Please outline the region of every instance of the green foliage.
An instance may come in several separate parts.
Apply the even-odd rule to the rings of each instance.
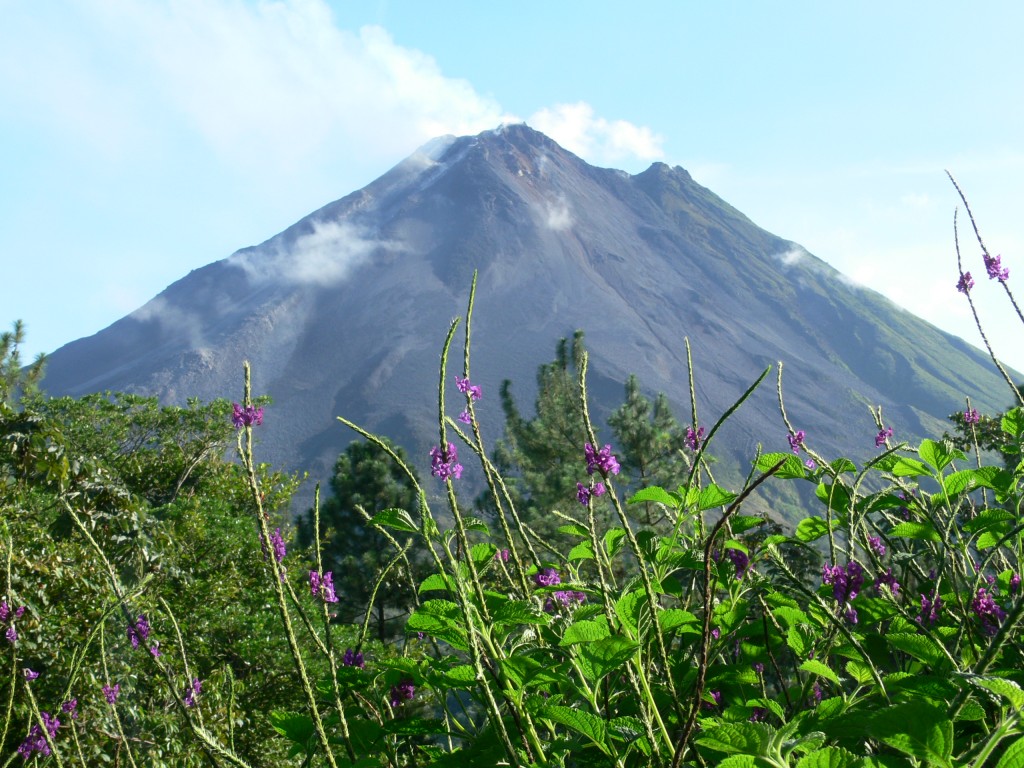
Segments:
[[[24,342],[25,329],[21,320],[14,322],[12,331],[0,333],[0,408],[7,407],[16,408],[22,398],[36,394],[45,368],[45,355],[39,354],[30,366],[25,367],[20,355],[20,347]]]

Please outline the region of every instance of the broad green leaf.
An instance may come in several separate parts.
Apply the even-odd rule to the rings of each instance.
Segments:
[[[559,527],[557,530],[561,533],[578,536],[586,538],[589,538],[589,532],[587,528],[577,523],[569,523]]]
[[[966,469],[951,473],[950,475],[943,477],[942,483],[944,492],[948,496],[955,496],[976,486],[976,470],[972,469]]]
[[[656,486],[639,489],[632,497],[627,500],[627,504],[635,504],[649,502],[659,503],[674,509],[678,508],[681,502],[680,498],[663,488]]]
[[[1020,737],[1010,745],[1001,757],[995,768],[1024,768],[1024,737]]]
[[[451,622],[456,622],[462,620],[462,614],[460,608],[453,602],[446,600],[427,600],[418,607],[415,613],[438,617]]]
[[[540,612],[530,601],[509,601],[498,607],[491,616],[495,623],[524,624],[545,624],[549,622],[551,615]]]
[[[979,550],[987,549],[996,546],[1002,539],[1005,534],[1002,532],[989,530],[981,534],[976,541],[976,545]]]
[[[757,516],[750,516],[736,515],[729,522],[733,535],[739,535],[751,529],[762,525],[766,522],[765,518]]]
[[[752,755],[735,754],[731,755],[716,763],[717,768],[756,768],[757,764],[757,758]]]
[[[985,466],[975,470],[975,475],[978,485],[988,488],[1002,494],[1008,493],[1014,486],[1015,482],[1013,473],[1003,468],[990,466]]]
[[[931,638],[925,635],[902,633],[891,633],[885,634],[885,640],[893,647],[932,667],[938,668],[946,666],[948,661],[942,651]]]
[[[856,472],[856,465],[848,459],[844,458],[840,458],[830,462],[829,466],[833,473],[837,475],[847,473]]]
[[[898,457],[889,471],[896,477],[927,476],[931,476],[934,474],[922,461],[908,457]]]
[[[370,521],[370,525],[378,525],[391,528],[405,532],[414,533],[418,533],[419,531],[408,512],[402,509],[396,508],[388,508],[374,515]]]
[[[615,606],[615,610],[616,614],[625,626],[635,632],[639,630],[640,618],[642,607],[646,601],[646,596],[642,589],[636,589],[625,594],[616,601]]]
[[[827,679],[838,685],[840,682],[838,677],[835,672],[822,662],[816,659],[809,659],[800,664],[799,669]]]
[[[1017,407],[1006,412],[1001,421],[1001,429],[1015,439],[1019,439],[1024,436],[1024,409]]]
[[[312,719],[307,714],[283,711],[272,711],[269,717],[272,727],[280,734],[292,741],[305,747],[309,744],[314,732],[314,725]]]
[[[626,531],[620,527],[608,529],[605,534],[603,540],[604,546],[607,554],[610,559],[615,557],[623,545],[623,541],[626,535]]]
[[[594,556],[593,549],[590,541],[581,541],[572,548],[568,554],[567,559],[571,561],[580,560],[593,560]]]
[[[438,573],[434,573],[427,577],[420,585],[418,589],[420,593],[431,591],[453,591],[453,587],[451,584],[447,575]]]
[[[844,511],[849,508],[851,499],[849,490],[846,485],[841,482],[827,483],[821,481],[816,488],[815,493],[816,497],[834,511]]]
[[[813,637],[809,631],[802,625],[791,625],[787,632],[787,644],[797,657],[802,657],[806,656],[812,645]]]
[[[567,646],[580,643],[597,641],[609,635],[609,630],[605,624],[594,621],[578,621],[567,627],[559,644],[561,646]]]
[[[940,472],[951,463],[955,460],[964,460],[965,454],[961,451],[956,449],[952,449],[946,444],[927,439],[922,441],[918,449],[918,456],[923,460]]]
[[[441,680],[447,687],[463,689],[476,685],[476,674],[472,665],[466,664],[464,665],[459,665],[443,672],[441,676]]]
[[[905,521],[898,524],[891,529],[889,533],[890,537],[898,537],[932,541],[937,543],[941,543],[941,537],[930,522]]]
[[[1015,515],[1007,510],[1001,509],[989,509],[980,513],[974,518],[963,523],[962,528],[969,533],[973,533],[989,529],[1015,519]]]
[[[603,720],[587,712],[558,705],[547,705],[540,710],[540,716],[560,724],[585,737],[605,754],[610,755],[610,750],[606,743],[606,728]]]
[[[801,758],[796,764],[796,768],[856,768],[862,764],[861,758],[839,747],[830,746],[810,752]]]
[[[811,542],[816,540],[827,534],[829,529],[825,520],[817,517],[810,517],[801,520],[796,529],[795,536],[798,540],[805,542]]]
[[[658,616],[659,625],[663,632],[669,632],[681,626],[688,625],[696,625],[698,621],[697,617],[688,611],[681,609],[672,608],[659,611]]]
[[[646,737],[644,727],[640,720],[634,717],[622,716],[610,720],[607,724],[608,733],[617,741],[621,741],[627,743],[631,749],[635,748],[647,757],[651,754],[651,745]]]
[[[919,698],[908,702],[894,705],[879,711],[871,719],[869,729],[872,736],[894,748],[931,764],[951,768],[950,759],[953,747],[953,723],[945,715],[944,707],[930,704]]]
[[[872,672],[869,666],[863,663],[852,660],[848,660],[845,666],[846,672],[860,684],[863,685],[870,684],[873,680]]]
[[[696,738],[696,743],[716,751],[731,754],[739,754],[759,756],[767,753],[773,731],[771,727],[763,723],[739,722],[741,723],[729,723],[716,727],[709,728],[703,735]]]
[[[711,484],[700,490],[697,500],[698,510],[704,511],[726,505],[730,503],[736,498],[736,494],[726,490],[714,484]]]
[[[969,678],[970,682],[978,686],[994,693],[1008,700],[1013,707],[1019,711],[1024,709],[1024,691],[1016,682],[1003,678],[986,676]]]
[[[603,638],[595,642],[584,644],[579,647],[579,654],[587,659],[590,663],[594,676],[590,683],[595,684],[606,675],[621,666],[633,656],[638,648],[638,644],[624,637],[617,635]]]
[[[809,624],[810,620],[806,613],[796,607],[788,605],[780,605],[772,610],[773,616],[784,623],[788,626],[792,626],[798,624]]]
[[[470,548],[471,557],[475,565],[479,568],[485,564],[489,564],[493,559],[497,549],[495,545],[488,543],[478,543]]]

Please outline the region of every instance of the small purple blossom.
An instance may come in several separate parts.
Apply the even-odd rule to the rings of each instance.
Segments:
[[[881,593],[880,587],[885,584],[894,595],[899,593],[900,586],[890,567],[885,574],[879,574],[874,581],[873,587],[876,593]]]
[[[711,629],[711,637],[716,640],[720,639],[721,633],[720,628],[716,627]]]
[[[198,678],[194,678],[190,687],[186,691],[183,700],[185,707],[190,708],[195,706],[197,696],[201,693],[202,687],[202,681]]]
[[[16,643],[18,637],[15,626],[12,623],[7,629],[4,634],[8,642],[12,644]]]
[[[134,625],[129,623],[126,632],[133,648],[138,648],[140,642],[144,642],[149,636],[151,628],[145,615],[139,615]]]
[[[37,679],[40,675],[40,673],[36,672],[31,669],[26,667],[23,671],[24,678],[29,681]]]
[[[585,456],[588,474],[593,474],[596,470],[606,477],[610,474],[618,474],[620,470],[619,464],[616,458],[611,451],[611,446],[607,444],[603,446],[600,450],[595,450],[594,446],[589,443],[585,443]]]
[[[894,433],[892,427],[886,427],[879,431],[875,438],[875,445],[879,448],[885,446],[887,439],[892,437]]]
[[[763,675],[765,668],[764,664],[760,662],[757,662],[752,665],[754,670],[759,676]]]
[[[811,471],[816,470],[817,466],[816,462],[813,459],[809,458],[804,462],[804,466]]]
[[[1001,265],[1001,254],[993,258],[988,254],[984,252],[983,258],[989,279],[996,279],[1004,283],[1009,277],[1009,270]]]
[[[433,447],[430,451],[432,475],[446,482],[449,478],[460,479],[463,468],[457,461],[457,448],[449,441],[445,452],[438,446]]]
[[[967,424],[978,424],[980,421],[980,416],[978,411],[975,408],[965,409],[964,416],[964,422]]]
[[[943,604],[941,597],[934,590],[930,598],[924,594],[920,594],[921,608],[918,618],[918,623],[925,624],[923,623],[933,624],[937,621]]]
[[[114,704],[119,696],[120,690],[120,686],[118,682],[112,686],[105,685],[102,687],[102,691],[106,700],[110,704]]]
[[[71,698],[63,703],[61,707],[61,711],[66,714],[70,714],[73,720],[78,718],[77,707],[77,698]]]
[[[750,722],[761,722],[767,719],[768,711],[766,708],[755,706],[749,719]]]
[[[392,686],[390,694],[391,698],[390,704],[393,709],[404,703],[405,701],[412,700],[415,694],[415,687],[413,681],[408,678],[404,678],[397,685]]]
[[[352,667],[365,668],[364,658],[362,652],[356,652],[351,648],[347,648],[344,654],[342,661],[344,666]]]
[[[501,549],[495,552],[494,559],[502,562],[507,563],[510,557],[510,553],[509,549],[505,548],[506,549]]]
[[[870,536],[868,539],[869,546],[875,553],[879,557],[883,557],[886,553],[886,546],[879,536]]]
[[[739,549],[729,548],[725,553],[728,559],[732,562],[736,570],[735,577],[738,581],[743,579],[749,567],[749,558],[746,553]]]
[[[823,584],[832,585],[834,599],[840,604],[846,603],[856,598],[863,584],[863,569],[856,561],[851,561],[844,567],[836,565],[823,565]]]
[[[695,452],[699,450],[705,433],[705,427],[699,427],[696,431],[691,427],[687,427],[685,436],[685,440],[690,449]]]
[[[459,421],[468,425],[472,423],[472,418],[468,410],[464,410],[459,414],[458,419]]]
[[[818,682],[815,682],[812,691],[812,706],[817,706],[822,700],[823,696],[823,692]]]
[[[468,394],[473,402],[482,398],[482,390],[480,386],[471,384],[468,378],[461,378],[456,374],[455,379],[457,388],[461,393]]]
[[[159,643],[155,642],[149,649],[150,654],[155,658],[159,658],[162,654],[159,648]]]
[[[232,423],[238,429],[245,427],[258,426],[262,425],[263,421],[264,411],[262,407],[249,406],[244,407],[237,403],[233,403]]]
[[[791,449],[794,454],[799,454],[805,438],[805,432],[802,430],[798,430],[793,434],[787,435],[788,442],[789,442]]]
[[[708,692],[715,703],[708,701],[701,702],[704,709],[713,710],[722,705],[722,694],[720,690],[713,690]]]
[[[592,497],[599,497],[605,493],[606,489],[603,483],[599,481],[591,488],[578,482],[577,485],[577,499],[582,505],[586,506]]]
[[[555,586],[561,583],[561,579],[558,570],[551,568],[545,568],[539,570],[534,576],[534,580],[537,585],[543,587]]]
[[[325,603],[334,603],[339,602],[333,583],[333,573],[329,571],[324,572],[323,575],[316,571],[310,570],[310,589],[313,597],[321,597]]]
[[[981,623],[983,632],[989,636],[994,635],[998,629],[999,625],[1006,617],[1005,611],[997,604],[985,588],[979,588],[971,606],[972,610]]]
[[[975,283],[974,279],[972,277],[970,272],[966,272],[961,274],[956,287],[959,292],[966,294],[974,287]]]
[[[1009,588],[1010,594],[1015,594],[1019,590],[1021,582],[1021,578],[1019,574],[1013,573],[1009,581]]]
[[[581,603],[586,601],[586,594],[582,592],[569,590],[560,590],[553,593],[545,600],[544,611],[548,613],[554,613],[558,611],[562,608],[570,608]]]
[[[36,752],[45,757],[50,755],[51,751],[46,736],[38,724],[34,724],[30,730],[29,734],[19,747],[17,751],[26,761]],[[61,724],[58,718],[42,711],[42,719],[51,740],[55,738]]]

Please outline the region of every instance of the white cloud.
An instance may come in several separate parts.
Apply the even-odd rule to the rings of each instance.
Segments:
[[[612,121],[595,116],[593,108],[584,101],[571,104],[560,104],[550,108],[541,109],[530,117],[528,122],[566,148],[590,162],[600,164],[610,164],[632,159],[648,161],[663,157],[662,138],[648,129],[623,120]]]
[[[559,200],[545,203],[545,223],[548,228],[557,231],[563,231],[572,227],[574,220],[571,212],[564,198],[560,198]]]
[[[808,253],[801,247],[795,244],[790,249],[775,256],[784,266],[792,266],[804,260]]]
[[[170,338],[187,340],[188,345],[195,349],[206,347],[206,342],[200,318],[170,303],[161,296],[157,296],[142,307],[133,312],[130,317],[141,322],[155,321],[160,327],[161,332]]]
[[[299,284],[333,285],[344,279],[353,268],[363,263],[379,248],[394,251],[402,250],[402,246],[396,243],[369,238],[355,226],[345,221],[313,222],[313,232],[298,237],[289,249],[283,248],[279,238],[260,248],[234,254],[228,259],[228,263],[241,269],[254,281],[281,281]]]

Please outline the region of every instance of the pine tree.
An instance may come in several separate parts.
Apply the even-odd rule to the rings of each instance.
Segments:
[[[361,622],[381,571],[398,554],[393,545],[378,531],[366,523],[360,509],[372,516],[387,509],[397,508],[412,512],[417,502],[415,486],[389,455],[373,442],[353,441],[338,458],[330,484],[332,495],[322,501],[320,508],[320,535],[323,569],[333,572],[336,591],[341,600],[337,605],[340,620],[349,623]],[[409,573],[404,564],[400,563],[389,570],[377,594],[373,609],[374,632],[381,641],[386,640],[400,630],[402,623],[398,619],[408,611],[414,600]],[[301,546],[311,546],[314,535],[314,513],[311,509],[298,523],[298,539]],[[392,450],[405,461],[404,450],[392,445]]]
[[[32,395],[38,391],[38,385],[44,373],[45,357],[41,352],[31,365],[23,368],[19,347],[24,344],[25,334],[24,324],[20,319],[14,322],[12,331],[0,333],[0,403],[15,408],[22,398]]]

